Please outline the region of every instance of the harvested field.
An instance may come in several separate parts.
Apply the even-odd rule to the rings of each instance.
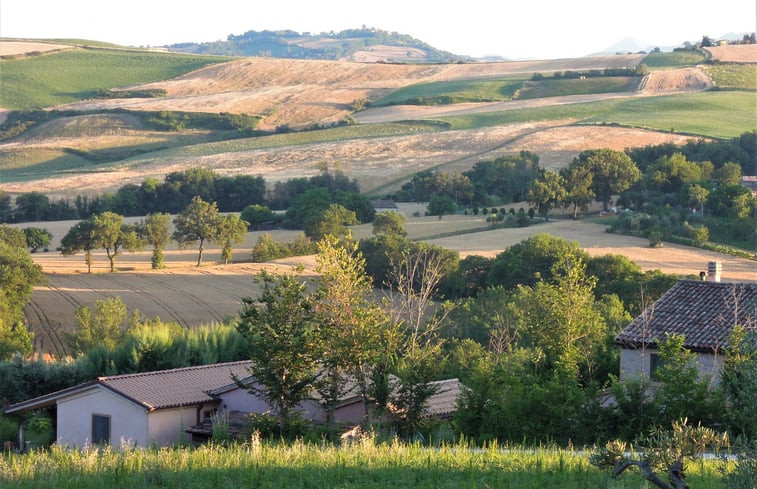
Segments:
[[[78,173],[48,179],[43,175],[20,182],[4,183],[2,189],[8,193],[43,192],[55,198],[63,198],[112,191],[128,183],[140,184],[147,177],[162,178],[169,173],[198,165],[224,175],[246,174],[263,176],[269,185],[297,176],[310,176],[318,174],[323,160],[339,166],[349,177],[357,179],[364,193],[387,187],[419,171],[436,167],[461,171],[468,170],[478,161],[524,150],[532,151],[540,156],[542,165],[549,168],[558,168],[567,164],[584,149],[606,147],[621,150],[629,147],[668,142],[683,144],[691,137],[678,134],[609,126],[569,126],[574,121],[550,121],[546,122],[512,124],[472,130],[449,131],[416,135],[343,141],[245,151],[237,151],[206,156],[163,157],[158,160],[139,160],[113,171]],[[126,140],[130,137],[127,133],[113,138]]]
[[[704,48],[712,54],[712,59],[724,62],[753,63],[757,63],[757,44],[747,44],[745,45],[730,45]]]
[[[699,68],[683,68],[681,69],[658,71],[654,71],[645,77],[640,84],[638,91],[645,94],[658,94],[668,92],[697,91],[709,89],[713,87],[712,81],[708,75]]]
[[[556,60],[490,63],[446,64],[442,65],[374,64],[348,62],[296,60],[264,58],[250,58],[207,67],[173,80],[140,85],[139,89],[156,88],[167,90],[167,97],[158,99],[130,99],[94,100],[71,104],[64,107],[79,110],[123,108],[135,110],[163,110],[265,114],[260,129],[271,129],[284,124],[296,127],[318,123],[330,123],[339,121],[351,113],[351,103],[357,99],[377,100],[393,90],[409,84],[458,79],[494,77],[512,74],[636,66],[644,55],[624,55]]]
[[[46,352],[59,353],[66,351],[62,342],[62,331],[72,329],[75,309],[81,305],[93,306],[96,301],[119,295],[130,310],[138,309],[147,317],[157,317],[189,326],[222,320],[229,316],[235,316],[241,308],[241,297],[256,296],[259,290],[251,279],[264,266],[287,270],[300,263],[306,266],[305,275],[311,275],[315,265],[314,256],[281,259],[265,265],[246,262],[251,247],[262,233],[248,233],[247,240],[233,253],[238,263],[218,265],[220,250],[211,244],[206,252],[203,266],[195,268],[197,249],[180,250],[173,246],[166,251],[167,270],[149,270],[150,252],[124,253],[117,262],[119,273],[107,273],[108,265],[104,252],[95,252],[93,273],[87,274],[82,254],[66,257],[55,252],[34,254],[34,260],[47,271],[49,285],[36,287],[25,313],[29,326],[36,335],[36,346]],[[723,265],[723,280],[757,281],[757,262],[667,243],[663,248],[649,248],[647,240],[605,233],[606,226],[585,221],[557,220],[525,228],[486,230],[484,217],[458,215],[445,217],[441,220],[435,217],[408,217],[407,227],[410,238],[421,239],[448,233],[483,228],[483,231],[443,238],[428,239],[428,242],[459,251],[463,257],[473,253],[493,257],[505,248],[537,233],[548,233],[578,242],[590,255],[621,254],[638,263],[644,270],[659,269],[667,273],[696,275],[710,261],[721,261]],[[75,221],[33,224],[51,230],[58,240]],[[294,239],[299,231],[274,231],[273,238],[280,241]],[[371,224],[354,227],[354,236],[359,239],[371,235]],[[401,205],[401,211],[409,215],[424,207],[417,205]]]
[[[16,41],[4,41],[0,41],[0,56],[14,56],[36,54],[53,51],[58,51],[66,49],[75,49],[71,45],[38,42]]]

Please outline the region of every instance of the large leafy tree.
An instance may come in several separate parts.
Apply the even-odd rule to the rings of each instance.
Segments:
[[[92,250],[98,247],[94,231],[94,224],[92,219],[87,219],[79,222],[70,228],[61,240],[61,253],[64,255],[72,255],[81,251],[85,251],[85,262],[87,266],[88,273],[91,273],[91,267],[93,262],[92,255]]]
[[[34,285],[44,283],[45,278],[39,265],[34,264],[29,253],[24,247],[11,246],[0,240],[0,359],[4,359],[16,352],[27,354],[31,352],[33,335],[27,331],[22,322],[23,310],[29,299]]]
[[[540,170],[539,175],[531,184],[528,195],[528,200],[531,205],[535,207],[540,216],[546,219],[549,210],[560,205],[564,202],[566,197],[565,182],[563,178],[559,173],[548,170]]]
[[[622,152],[606,149],[588,150],[583,152],[574,160],[574,164],[587,166],[593,176],[591,189],[602,204],[605,211],[609,210],[609,203],[614,194],[618,194],[628,189],[641,178],[641,173],[629,156]]]
[[[305,235],[314,240],[319,240],[327,236],[343,237],[347,232],[348,227],[359,223],[355,213],[341,205],[337,204],[331,204],[328,208],[323,211],[315,218],[305,223]]]
[[[35,227],[30,227],[22,229],[26,239],[26,247],[31,248],[31,252],[34,253],[40,248],[47,247],[50,243],[53,236],[48,230]]]
[[[118,214],[111,212],[104,212],[92,217],[93,230],[92,230],[97,247],[104,248],[110,263],[110,271],[115,272],[115,261],[124,249],[131,251],[136,251],[142,247],[142,241],[138,235],[136,226],[124,223],[124,217]]]
[[[576,220],[578,213],[578,209],[585,210],[595,197],[592,187],[593,177],[591,172],[588,167],[575,164],[572,164],[567,167],[560,170],[560,174],[563,180],[566,195],[564,199],[565,203],[572,206],[572,217]]]
[[[248,341],[252,364],[249,369],[253,382],[244,385],[251,393],[260,397],[269,403],[278,417],[280,433],[283,437],[285,426],[295,408],[310,395],[318,378],[319,365],[322,355],[321,329],[315,317],[313,296],[306,283],[293,274],[272,275],[264,271],[255,280],[263,286],[258,299],[244,298],[237,329]]]
[[[406,236],[405,223],[406,219],[404,214],[398,212],[387,211],[376,213],[373,223],[373,235],[389,235]]]
[[[220,216],[216,204],[206,202],[199,197],[194,197],[189,205],[179,214],[174,219],[175,230],[173,234],[173,239],[178,243],[180,247],[190,247],[199,241],[199,250],[197,264],[196,266],[200,266],[204,249],[205,242],[211,241],[215,240],[218,235]]]
[[[595,278],[586,276],[584,264],[581,260],[567,260],[558,263],[552,268],[553,282],[541,281],[531,287],[521,286],[514,297],[515,310],[518,318],[518,329],[525,332],[525,341],[534,351],[533,355],[538,367],[544,371],[553,373],[556,378],[569,380],[578,378],[582,364],[591,376],[594,367],[591,361],[594,352],[602,346],[604,339],[605,323],[595,305],[594,288]]]

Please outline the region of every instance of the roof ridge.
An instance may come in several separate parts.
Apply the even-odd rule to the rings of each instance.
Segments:
[[[203,369],[238,365],[251,362],[249,360],[239,360],[241,361],[224,362],[220,363],[199,365],[184,367],[180,367],[172,369],[159,370],[133,373],[110,376],[102,376],[95,379],[100,382],[117,379],[119,379],[154,375],[163,375],[167,373],[171,373],[181,371],[198,370]]]

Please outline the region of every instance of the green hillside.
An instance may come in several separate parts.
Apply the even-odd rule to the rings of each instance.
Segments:
[[[199,56],[132,50],[98,49],[78,49],[52,54],[5,61],[0,61],[3,83],[0,93],[0,107],[17,110],[31,110],[84,100],[91,97],[99,90],[106,90],[114,87],[153,82],[173,78],[211,64],[227,61],[231,58]]]
[[[425,53],[424,59],[413,59],[413,62],[442,63],[459,61],[466,58],[436,48],[411,36],[377,29],[364,27],[360,29],[350,29],[337,32],[315,34],[298,32],[290,30],[270,31],[256,31],[252,30],[240,35],[229,35],[226,41],[220,41],[204,43],[181,43],[168,46],[172,51],[204,54],[242,56],[262,56],[278,58],[333,60],[348,57],[358,51],[371,46],[382,45],[419,49]],[[408,59],[395,59],[390,61],[408,61]]]

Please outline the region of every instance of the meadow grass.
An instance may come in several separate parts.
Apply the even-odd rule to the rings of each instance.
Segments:
[[[702,68],[712,79],[717,86],[723,88],[740,88],[752,90],[757,90],[757,65],[751,64],[747,65],[737,64],[715,64],[713,65],[706,65]]]
[[[537,84],[529,85],[520,90],[517,95],[516,99],[529,99],[560,96],[594,94],[620,92],[634,92],[638,86],[640,81],[640,77],[590,77],[583,79],[546,79],[540,80]]]
[[[557,106],[532,108],[440,118],[441,121],[449,123],[452,129],[473,129],[505,124],[545,120],[574,119],[586,124],[617,124],[656,130],[671,131],[716,138],[732,138],[755,129],[754,116],[757,104],[753,93],[745,91],[710,91],[685,94],[649,97],[635,97]]]
[[[702,53],[697,51],[677,51],[668,53],[651,53],[643,58],[642,63],[647,65],[650,69],[660,69],[677,68],[697,65],[703,63],[706,59]]]
[[[372,106],[382,106],[400,104],[419,104],[430,105],[469,102],[485,102],[510,100],[517,90],[521,88],[528,76],[491,79],[477,79],[455,80],[417,84],[401,88],[372,104]]]
[[[96,90],[164,80],[176,77],[210,64],[223,62],[232,58],[161,53],[135,50],[77,49],[51,54],[1,62],[3,77],[3,88],[0,92],[0,107],[17,110],[30,110],[78,101],[92,97]]]
[[[433,448],[396,442],[377,443],[370,438],[358,443],[340,447],[324,444],[254,442],[242,445],[160,449],[155,448],[114,450],[69,450],[58,448],[24,454],[4,454],[0,459],[0,482],[4,487],[23,488],[87,488],[100,489],[104,487],[130,488],[157,487],[184,489],[214,487],[289,488],[383,488],[387,487],[428,488],[538,488],[583,489],[597,486],[613,489],[646,487],[640,475],[630,472],[615,480],[609,478],[609,474],[590,465],[587,453],[558,449],[503,449],[495,444],[483,449],[474,449],[463,443]],[[699,489],[713,489],[720,486],[719,464],[715,461],[698,461],[687,466],[687,482]]]

